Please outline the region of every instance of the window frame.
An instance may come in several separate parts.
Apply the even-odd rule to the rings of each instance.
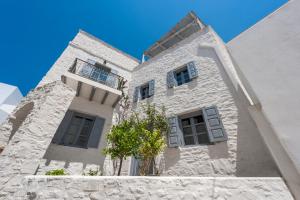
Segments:
[[[183,146],[187,146],[204,145],[209,145],[212,143],[209,141],[209,137],[207,127],[202,111],[196,111],[198,112],[194,112],[179,116],[179,124],[182,134]],[[193,136],[194,144],[186,144],[185,139],[184,128],[188,128],[186,127],[191,127],[192,133],[192,135],[187,135],[189,136]],[[207,137],[207,141],[203,142],[204,143],[199,143],[199,138],[198,140],[199,135],[202,135],[199,133],[205,133]],[[200,132],[198,133],[196,129],[196,126],[199,125],[199,124],[204,125],[205,131],[206,132]],[[201,116],[203,120],[203,122],[197,123],[195,123],[195,118],[199,116]],[[182,121],[186,119],[189,119],[190,125],[188,126],[183,126],[183,125]]]
[[[101,64],[97,62],[94,65],[94,67],[91,72],[90,77],[90,79],[95,80],[99,82],[106,83],[107,80],[112,69]],[[95,76],[93,75],[96,74]]]
[[[89,140],[91,136],[93,128],[95,123],[96,117],[90,115],[77,112],[74,112],[72,115],[71,119],[67,125],[66,131],[64,132],[60,142],[61,145],[66,146],[80,148],[88,149]],[[83,118],[83,121],[81,121],[79,126],[77,129],[75,136],[74,142],[71,143],[73,144],[65,144],[64,141],[67,135],[69,135],[68,132],[70,129],[72,124],[72,120],[76,117],[80,117]],[[87,140],[85,145],[78,145],[79,138],[81,134],[85,124],[86,119],[92,120],[92,123],[89,128],[89,132]]]
[[[140,85],[140,99],[143,100],[151,97],[149,94],[149,88],[150,90],[149,83],[148,81],[147,83],[142,85],[141,87]],[[143,89],[146,89],[147,94],[146,92],[145,96],[143,96]]]
[[[191,79],[188,71],[188,67],[187,64],[184,65],[174,71],[174,74],[176,82],[176,86],[180,86],[188,83],[192,81],[192,79]],[[178,84],[178,77],[182,78],[181,79],[181,84]],[[186,80],[186,76],[185,78],[186,74],[188,78]]]

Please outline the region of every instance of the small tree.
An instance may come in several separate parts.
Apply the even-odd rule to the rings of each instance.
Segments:
[[[116,108],[114,117],[116,125],[112,128],[110,134],[107,139],[109,145],[111,145],[108,149],[108,147],[104,149],[104,153],[107,155],[112,155],[112,154],[116,155],[117,152],[112,153],[114,147],[115,151],[117,149],[116,145],[118,145],[118,142],[114,141],[115,140],[114,136],[118,134],[120,135],[121,134],[117,132],[120,132],[124,127],[129,126],[129,121],[125,122],[122,124],[123,121],[127,119],[130,103],[128,95],[125,92],[127,80],[121,77],[119,77],[117,83],[117,88],[122,92],[120,101],[119,101],[117,109]],[[114,173],[114,175],[116,171],[118,166],[118,160],[119,162],[119,174],[122,166],[123,159],[119,160],[115,158],[119,158],[119,156],[111,156],[112,160],[113,167]]]
[[[159,173],[155,163],[155,157],[161,153],[165,146],[165,141],[164,137],[168,129],[168,125],[167,120],[165,114],[165,109],[158,110],[154,105],[149,105],[149,104],[143,107],[143,112],[139,114],[136,113],[127,119],[122,117],[118,124],[113,126],[110,132],[107,137],[108,146],[102,151],[106,155],[110,155],[113,160],[119,159],[120,161],[118,172],[118,176],[120,175],[123,161],[127,157],[132,156],[142,161],[140,168],[140,174],[145,175],[149,174],[150,167],[153,162],[154,168],[154,173],[157,174]]]
[[[136,113],[136,121],[135,128],[139,135],[140,144],[137,153],[138,157],[141,161],[140,171],[140,175],[145,175],[149,174],[150,170],[151,164],[153,164],[154,170],[154,174],[159,174],[155,161],[155,157],[161,153],[164,149],[166,145],[165,142],[165,136],[168,130],[168,124],[166,116],[164,107],[161,108],[161,110],[157,109],[155,105],[146,104],[148,105],[143,106],[143,111],[144,115],[140,116]]]
[[[119,100],[119,105],[118,109],[116,113],[116,123],[119,123],[126,119],[128,116],[128,112],[130,105],[129,96],[125,92],[127,80],[120,78],[118,82],[118,89],[122,91],[120,102]]]
[[[107,139],[108,145],[104,150],[103,148],[103,153],[106,155],[110,155],[112,159],[116,159],[117,158],[120,160],[118,172],[118,176],[120,176],[123,160],[130,156],[135,155],[137,151],[139,139],[138,138],[138,134],[134,128],[133,127],[133,119],[131,118],[128,120],[124,120],[118,124],[113,126],[110,132],[109,134],[108,132]]]

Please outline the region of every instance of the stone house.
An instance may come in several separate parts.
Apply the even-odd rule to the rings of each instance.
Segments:
[[[162,176],[191,177],[265,177],[281,177],[281,172],[270,153],[255,122],[249,112],[248,108],[258,106],[243,82],[224,43],[209,25],[205,24],[191,11],[165,35],[144,52],[148,60],[142,63],[138,60],[81,30],[71,42],[40,82],[37,87],[28,94],[18,106],[14,113],[1,127],[0,145],[4,148],[0,158],[0,175],[9,170],[8,175],[1,175],[2,186],[0,198],[16,192],[22,185],[21,178],[26,175],[44,175],[47,170],[64,168],[70,175],[80,175],[89,168],[98,168],[106,175],[113,175],[114,162],[104,156],[101,151],[106,145],[105,137],[115,120],[121,95],[120,87],[124,82],[128,88],[125,92],[129,94],[132,111],[139,111],[143,104],[150,103],[159,106],[165,106],[171,129],[167,139],[168,146],[158,158],[158,163]],[[138,162],[128,157],[122,170],[122,175],[136,175]],[[287,199],[292,198],[281,179],[277,179],[282,191]]]

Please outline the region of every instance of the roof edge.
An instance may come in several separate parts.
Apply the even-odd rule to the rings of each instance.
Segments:
[[[155,47],[163,45],[163,43],[167,42],[169,39],[174,37],[178,35],[180,32],[185,30],[185,28],[189,27],[189,26],[194,24],[198,26],[199,28],[199,30],[198,31],[206,27],[207,25],[197,16],[195,12],[191,10],[183,17],[178,21],[171,27],[159,38],[154,41],[154,43],[145,50],[144,50],[143,54],[149,57],[154,57],[158,54],[154,55],[151,55],[151,51],[156,48]],[[178,28],[180,25],[184,23],[184,20],[186,20],[191,17],[192,21],[180,28]],[[166,49],[171,48],[169,47],[164,47],[164,50],[160,51],[162,52],[163,51]],[[180,40],[181,40],[185,38],[181,38]]]

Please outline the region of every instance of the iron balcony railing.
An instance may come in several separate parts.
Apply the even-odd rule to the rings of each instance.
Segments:
[[[69,70],[69,72],[76,74],[82,77],[84,77],[97,82],[108,86],[115,89],[121,90],[122,86],[123,83],[124,85],[124,78],[114,73],[110,72],[110,69],[104,66],[99,65],[95,65],[87,62],[77,58]]]

